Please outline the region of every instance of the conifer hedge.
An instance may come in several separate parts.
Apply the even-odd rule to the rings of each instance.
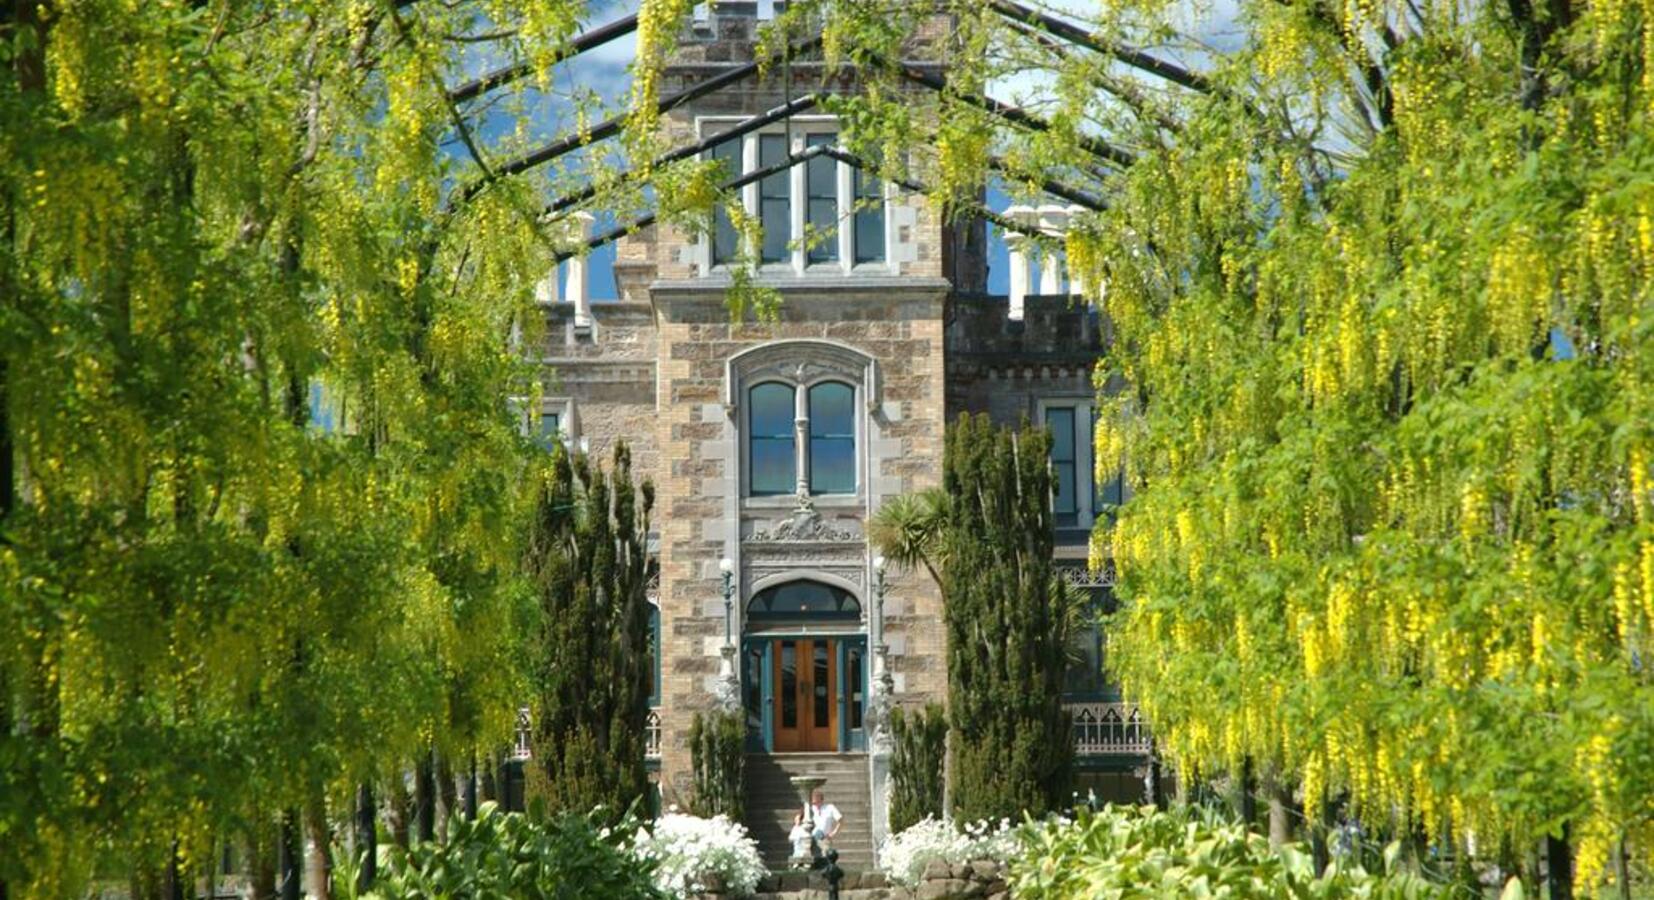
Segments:
[[[534,676],[538,693],[534,709],[533,765],[527,775],[527,794],[548,812],[566,811],[581,814],[601,806],[617,817],[649,796],[644,747],[652,662],[647,587],[651,565],[646,546],[654,490],[648,482],[633,486],[629,449],[623,443],[615,448],[612,469],[606,473],[583,455],[569,455],[557,447],[536,504],[525,563],[542,612],[540,634],[532,646]]]
[[[947,721],[945,711],[940,704],[928,704],[921,709],[893,708],[891,718],[894,747],[891,762],[891,794],[889,829],[893,835],[929,817],[940,818],[944,811],[944,758],[946,750]]]
[[[745,720],[741,714],[723,711],[713,711],[706,714],[696,713],[692,721],[690,737],[693,784],[692,810],[697,815],[708,818],[722,814],[735,821],[742,819],[744,807]]]

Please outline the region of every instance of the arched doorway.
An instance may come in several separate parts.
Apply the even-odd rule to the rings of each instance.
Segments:
[[[866,636],[860,632],[862,610],[860,602],[848,590],[818,581],[796,580],[759,590],[747,604],[747,632],[743,644],[745,706],[754,748],[772,752],[832,752],[865,748],[863,717],[867,687]]]

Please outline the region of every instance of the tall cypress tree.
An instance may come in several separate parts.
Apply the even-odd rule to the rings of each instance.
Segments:
[[[1069,718],[1060,703],[1071,615],[1068,594],[1053,570],[1052,474],[1049,461],[1050,437],[1043,429],[996,429],[986,417],[962,416],[946,436],[944,479],[948,513],[940,538],[949,677],[948,714],[954,737],[950,748],[953,812],[959,822],[1037,814],[1059,807],[1068,789],[1072,750]]]
[[[1062,681],[1067,661],[1066,647],[1079,606],[1053,570],[1052,476],[1049,462],[1050,436],[1044,429],[996,429],[986,417],[963,416],[947,431],[942,489],[887,502],[872,523],[872,535],[886,555],[902,565],[923,565],[942,590],[949,665],[948,710],[950,764],[948,778],[955,820],[965,821],[1038,814],[1058,807],[1067,795],[1072,757],[1070,722],[1061,705]]]
[[[570,455],[557,447],[539,494],[528,540],[526,571],[530,574],[542,616],[532,662],[537,692],[534,708],[533,764],[527,778],[530,802],[541,801],[547,813],[565,810],[583,813],[601,805],[615,818],[648,793],[644,741],[651,667],[647,586],[653,567],[645,547],[654,495],[651,483],[633,485],[629,449],[618,444],[609,474],[582,454]]]

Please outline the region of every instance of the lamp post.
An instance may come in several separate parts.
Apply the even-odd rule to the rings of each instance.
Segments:
[[[722,588],[725,610],[725,645],[732,645],[732,618],[734,562],[726,556],[719,561],[719,569],[722,576]]]
[[[719,567],[722,578],[722,587],[725,610],[725,641],[720,651],[721,655],[720,672],[715,693],[717,704],[723,709],[734,714],[741,708],[740,683],[735,668],[734,660],[736,649],[733,639],[733,604],[735,564],[727,557],[720,560]]]
[[[882,555],[874,559],[875,589],[874,593],[877,642],[874,647],[875,657],[875,689],[889,697],[893,692],[893,679],[888,670],[888,645],[885,639],[885,628],[884,611],[886,591],[885,577],[887,562]]]
[[[873,640],[873,675],[865,718],[867,724],[870,747],[875,757],[889,753],[893,745],[890,723],[890,715],[893,704],[894,682],[888,666],[888,648],[884,634],[884,616],[886,559],[880,555],[873,562],[873,609],[870,624],[870,640]]]

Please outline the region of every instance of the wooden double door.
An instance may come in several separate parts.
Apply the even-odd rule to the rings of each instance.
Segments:
[[[864,713],[867,686],[866,637],[862,636],[779,635],[749,635],[744,641],[742,680],[750,750],[766,752],[839,752],[865,749]]]
[[[776,752],[819,751],[837,751],[839,682],[837,640],[821,638],[789,638],[776,638],[772,643],[770,655],[773,661],[773,745]]]

